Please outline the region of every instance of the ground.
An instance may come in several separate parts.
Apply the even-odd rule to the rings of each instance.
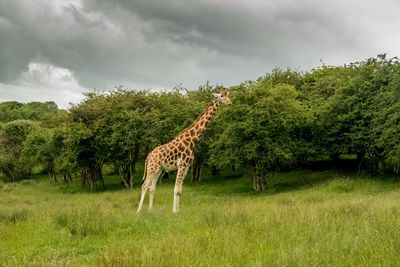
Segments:
[[[391,177],[372,177],[362,174],[334,170],[316,171],[303,170],[279,173],[273,188],[261,193],[253,192],[249,178],[227,174],[223,177],[194,184],[186,183],[181,200],[181,213],[172,215],[173,181],[158,185],[155,196],[155,209],[150,213],[146,209],[140,214],[135,213],[140,194],[139,189],[122,189],[116,177],[107,177],[108,191],[90,192],[80,188],[79,183],[51,185],[44,177],[16,183],[0,183],[0,266],[176,266],[389,266],[397,266],[400,260],[400,184]]]

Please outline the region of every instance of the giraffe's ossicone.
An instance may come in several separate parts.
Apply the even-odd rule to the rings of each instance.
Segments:
[[[153,149],[148,155],[145,162],[145,168],[144,172],[141,196],[137,212],[139,212],[142,208],[146,193],[149,192],[149,210],[153,207],[154,194],[157,182],[159,177],[163,171],[170,171],[177,170],[177,174],[174,191],[173,210],[174,214],[179,211],[179,200],[182,192],[183,182],[189,168],[194,158],[193,151],[196,144],[201,139],[210,119],[212,118],[220,104],[232,105],[232,102],[226,89],[221,88],[219,93],[214,94],[214,97],[196,120],[191,125],[176,136],[173,140],[166,144],[161,145]]]

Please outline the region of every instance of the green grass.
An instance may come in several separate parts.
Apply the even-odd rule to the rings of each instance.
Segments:
[[[156,190],[154,211],[145,211],[138,215],[134,213],[139,197],[139,190],[118,189],[118,177],[109,178],[109,190],[102,192],[87,192],[76,183],[64,185],[50,185],[45,177],[34,180],[15,183],[0,183],[0,265],[7,266],[215,266],[398,266],[400,258],[400,184],[389,177],[372,178],[367,176],[331,170],[318,172],[308,171],[296,171],[277,174],[275,186],[262,193],[253,192],[249,178],[218,179],[194,184],[186,183],[181,201],[181,213],[177,215],[171,214],[173,185],[172,181],[159,185]]]

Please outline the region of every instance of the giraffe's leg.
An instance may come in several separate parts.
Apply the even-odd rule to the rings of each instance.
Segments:
[[[142,187],[141,197],[137,211],[138,214],[141,211],[144,201],[146,193],[147,193],[148,187],[143,184]],[[146,182],[147,181],[143,182],[146,183]]]
[[[174,192],[173,211],[173,213],[175,213],[179,212],[179,204],[180,196],[182,192],[183,182],[185,177],[188,170],[189,165],[184,165],[182,164],[178,169],[175,185]]]
[[[160,171],[155,172],[149,189],[149,210],[151,210],[153,206],[154,196],[156,185],[161,173],[162,173],[162,169],[158,170]]]
[[[141,197],[137,211],[138,214],[142,208],[146,194],[150,187],[152,182],[153,174],[149,174],[149,172],[146,177],[144,183],[143,181],[142,188]]]

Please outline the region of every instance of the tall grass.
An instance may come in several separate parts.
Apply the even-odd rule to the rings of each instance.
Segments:
[[[333,171],[313,172],[307,170],[278,174],[276,186],[262,194],[252,193],[250,180],[239,178],[185,185],[181,203],[181,213],[177,215],[171,214],[173,182],[158,185],[155,197],[155,206],[152,212],[145,211],[139,215],[134,212],[139,196],[139,190],[124,189],[90,193],[80,189],[78,184],[52,186],[40,179],[29,183],[5,184],[0,185],[0,265],[7,266],[28,265],[33,266],[206,266],[396,266],[400,261],[400,185],[389,179],[379,179]]]

